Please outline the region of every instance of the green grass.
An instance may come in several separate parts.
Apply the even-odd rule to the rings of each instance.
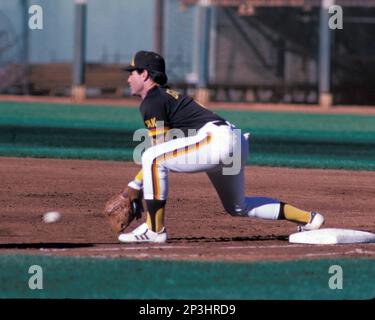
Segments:
[[[7,102],[0,102],[0,126],[6,125],[40,127],[74,128],[83,129],[87,128],[94,129],[104,129],[108,128],[113,130],[120,129],[134,129],[142,127],[143,123],[139,112],[137,108],[125,108],[109,106],[86,105],[70,104],[46,103],[29,103]]]
[[[171,261],[85,258],[8,255],[1,255],[0,260],[1,264],[0,283],[0,298],[29,298],[118,299],[241,299],[250,300],[254,299],[279,300],[299,299],[328,300],[355,299],[369,299],[375,297],[374,279],[375,275],[375,261],[367,259],[271,262],[244,263],[204,262],[193,262]],[[28,284],[31,276],[28,272],[31,265],[39,265],[43,271],[43,290],[30,290]],[[330,289],[329,285],[330,277],[337,275],[328,272],[331,265],[340,265],[343,271],[342,289]],[[337,284],[337,280],[330,281]]]
[[[0,155],[6,156],[58,158],[121,160],[132,161],[132,152],[139,142],[133,141],[133,134],[136,129],[143,128],[142,120],[138,109],[109,106],[100,106],[28,103],[0,102]],[[266,166],[276,166],[349,169],[358,170],[375,170],[375,116],[290,113],[292,112],[278,113],[217,110],[218,114],[222,115],[242,130],[251,132],[251,145],[248,163]]]
[[[318,114],[287,112],[256,112],[220,110],[217,112],[242,128],[263,136],[296,136],[304,138],[313,136],[318,138],[322,138],[348,141],[363,141],[370,140],[374,137],[375,131],[375,116],[353,115],[340,114],[336,115],[332,114]]]

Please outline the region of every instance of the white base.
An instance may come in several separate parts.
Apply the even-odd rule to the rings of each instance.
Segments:
[[[294,233],[289,236],[289,243],[315,244],[341,244],[360,243],[364,243],[375,242],[375,234],[368,232],[347,229],[329,228],[322,229],[316,230]]]

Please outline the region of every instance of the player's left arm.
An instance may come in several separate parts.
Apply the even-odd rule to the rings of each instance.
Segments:
[[[128,183],[128,186],[132,188],[133,189],[137,190],[141,190],[143,187],[143,172],[141,168],[133,180]]]

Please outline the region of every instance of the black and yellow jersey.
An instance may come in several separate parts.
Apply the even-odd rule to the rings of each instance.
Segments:
[[[198,130],[208,122],[217,121],[225,124],[225,120],[213,112],[205,108],[197,102],[191,97],[178,93],[178,92],[163,86],[156,86],[150,89],[140,105],[140,109],[145,125],[149,129],[150,136],[156,136],[160,134],[165,133],[170,129],[181,129],[187,137],[188,129],[193,129]],[[157,126],[157,122],[162,122],[163,126]]]

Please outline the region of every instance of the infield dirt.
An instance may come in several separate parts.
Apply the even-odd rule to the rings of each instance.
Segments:
[[[0,158],[0,207],[0,253],[22,253],[54,255],[112,257],[147,259],[246,261],[355,257],[375,257],[375,244],[337,245],[319,246],[290,244],[287,237],[296,231],[296,224],[284,221],[267,221],[242,217],[233,217],[226,214],[206,174],[170,174],[169,199],[167,203],[166,225],[170,242],[162,245],[148,244],[127,245],[119,243],[101,213],[105,201],[129,182],[140,168],[128,162],[65,160],[18,158]],[[375,172],[363,171],[277,168],[248,166],[246,170],[246,195],[259,195],[273,197],[307,210],[315,210],[324,214],[326,219],[325,227],[353,229],[375,232],[373,213],[375,205]],[[62,219],[58,223],[47,225],[42,222],[43,213],[56,210],[62,213]],[[144,217],[130,226],[129,231],[144,221]]]

